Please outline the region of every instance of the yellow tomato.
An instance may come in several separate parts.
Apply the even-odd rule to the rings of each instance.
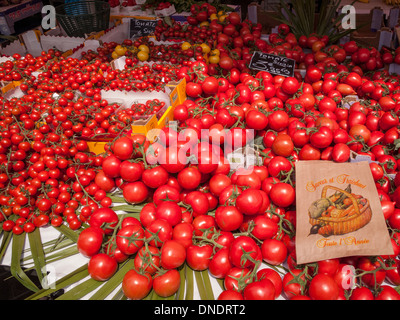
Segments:
[[[202,52],[206,54],[210,52],[211,50],[211,49],[207,44],[203,43],[200,45],[202,49]]]
[[[137,55],[138,59],[141,61],[147,61],[149,57],[149,53],[145,51],[139,51]]]
[[[200,23],[199,26],[201,27],[205,26],[205,27],[209,26],[209,22],[208,21],[204,21]]]
[[[113,51],[111,55],[113,59],[116,59],[120,57],[116,51]]]
[[[141,45],[137,48],[141,51],[143,51],[149,53],[149,47],[143,44]]]
[[[218,18],[219,22],[224,22],[227,16],[228,15],[222,15]]]
[[[182,51],[183,50],[186,50],[190,48],[191,46],[192,45],[188,42],[183,42],[181,46]]]
[[[127,50],[127,48],[120,46],[122,45],[117,45],[114,50],[114,52],[120,56],[123,56]]]
[[[217,15],[220,16],[224,15],[225,13],[225,12],[221,10],[219,11],[218,11]]]
[[[212,13],[209,18],[211,21],[217,19],[218,19],[218,18],[217,14],[213,13]]]
[[[215,55],[219,56],[220,54],[220,50],[218,49],[213,49],[210,53],[210,55]]]
[[[220,60],[220,57],[217,55],[211,55],[209,58],[209,63],[214,64],[218,64]]]

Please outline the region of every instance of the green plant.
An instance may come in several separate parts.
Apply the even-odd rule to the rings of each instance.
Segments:
[[[320,36],[328,35],[330,43],[335,43],[341,38],[357,29],[342,29],[341,23],[346,14],[339,11],[341,0],[322,0],[319,7],[319,14],[315,15],[317,7],[315,0],[297,0],[291,2],[291,9],[288,5],[287,1],[280,0],[280,4],[276,8],[277,17],[275,17],[277,20],[290,26],[292,32],[297,38],[302,35],[309,36],[313,34]],[[352,4],[357,1],[353,1]]]

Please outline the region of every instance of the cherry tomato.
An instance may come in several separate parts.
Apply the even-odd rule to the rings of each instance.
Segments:
[[[150,274],[142,274],[134,269],[130,269],[125,275],[122,282],[122,289],[124,294],[128,299],[135,300],[140,300],[146,297],[152,288],[153,280]]]
[[[105,281],[111,278],[115,273],[118,267],[118,264],[115,258],[108,255],[104,253],[99,253],[92,256],[89,261],[88,266],[88,272],[92,279],[99,281]]]
[[[81,231],[78,237],[77,243],[77,247],[80,253],[87,257],[90,257],[98,253],[100,250],[103,242],[104,234],[103,230],[99,227],[95,226],[91,226]]]
[[[167,297],[171,296],[177,292],[180,286],[181,279],[180,274],[176,269],[172,269],[165,272],[166,273],[159,274],[154,277],[153,284],[153,288],[156,294],[162,297]]]

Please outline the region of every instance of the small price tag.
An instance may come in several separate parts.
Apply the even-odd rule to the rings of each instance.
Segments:
[[[262,71],[266,71],[274,75],[279,75],[287,77],[293,77],[294,75],[295,64],[295,60],[280,56],[264,53],[255,50],[251,59],[249,66],[250,69]]]
[[[157,20],[153,19],[149,20],[150,19],[137,19],[134,18],[130,19],[130,31],[129,35],[131,40],[136,39],[141,37],[150,35],[154,33],[156,25],[157,25]]]

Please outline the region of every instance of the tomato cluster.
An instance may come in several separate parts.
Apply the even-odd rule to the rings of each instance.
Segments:
[[[160,297],[169,297],[179,291],[183,265],[197,271],[207,271],[224,285],[218,299],[274,300],[282,297],[292,300],[369,300],[400,299],[394,287],[400,285],[399,269],[400,189],[399,135],[400,97],[399,77],[381,68],[390,63],[396,63],[396,53],[365,48],[351,41],[341,45],[331,45],[326,37],[310,36],[296,39],[287,25],[280,25],[267,42],[261,35],[261,25],[241,20],[237,13],[220,14],[210,5],[194,5],[187,25],[160,21],[155,29],[158,39],[180,40],[174,44],[157,44],[145,38],[121,43],[106,43],[95,52],[85,52],[80,59],[63,57],[60,51],[50,50],[38,57],[14,55],[12,60],[0,64],[0,81],[21,81],[22,98],[0,98],[0,223],[3,231],[19,234],[49,225],[56,227],[64,225],[78,233],[77,248],[82,255],[89,258],[88,269],[90,276],[97,281],[106,281],[115,274],[121,264],[131,258],[134,266],[123,278],[122,289],[128,299],[144,299],[152,289]],[[293,178],[297,160],[324,160],[347,163],[354,153],[369,156],[371,172],[375,182],[394,251],[392,256],[337,258],[302,265],[296,264],[296,186]],[[185,79],[187,99],[173,109],[176,127],[164,126],[155,141],[141,134],[128,134],[133,120],[162,111],[166,104],[156,99],[123,108],[102,98],[103,91],[161,91],[168,82]],[[294,59],[298,68],[293,77],[285,77],[248,68],[254,50],[285,56]],[[250,141],[255,146],[257,162],[253,166],[233,170],[228,159],[237,148],[246,147]],[[89,151],[88,140],[109,140],[104,153],[97,155]],[[112,54],[116,50],[127,58],[124,70],[112,70]],[[141,63],[128,48],[148,48],[148,63]],[[126,203],[119,207],[116,200]]]
[[[133,103],[130,107],[121,109],[116,111],[117,117],[118,115],[120,121],[132,121],[136,119],[141,119],[150,115],[156,114],[166,110],[162,109],[165,107],[165,102],[158,99],[154,99],[152,100],[148,100],[143,103]]]

